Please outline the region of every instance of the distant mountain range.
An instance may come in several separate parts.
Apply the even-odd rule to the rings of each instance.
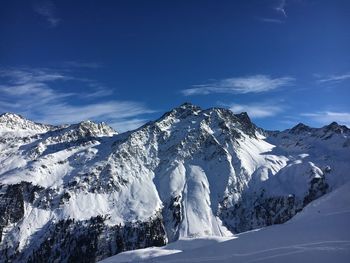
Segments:
[[[226,236],[287,221],[311,202],[326,194],[331,192],[350,181],[350,128],[334,123],[317,129],[301,124],[284,131],[267,131],[254,125],[246,113],[234,114],[230,110],[219,108],[202,109],[188,102],[166,113],[159,119],[148,123],[135,130],[119,134],[106,124],[84,121],[78,124],[57,126],[36,123],[15,114],[7,113],[0,115],[0,262],[94,262],[127,250],[163,245],[180,239],[213,236]]]

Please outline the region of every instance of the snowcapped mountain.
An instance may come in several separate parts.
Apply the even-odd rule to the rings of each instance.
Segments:
[[[191,104],[186,103],[164,114],[159,120],[148,123],[136,130],[119,135],[105,123],[98,124],[88,121],[73,125],[53,126],[34,123],[14,114],[4,114],[0,116],[0,261],[59,262],[94,262],[123,251],[153,246],[159,246],[181,239],[208,236],[230,237],[234,234],[270,225],[283,223],[290,219],[312,201],[337,188],[349,181],[350,131],[347,127],[334,123],[319,129],[308,127],[302,124],[282,132],[264,131],[253,124],[246,113],[235,114],[226,109],[214,108],[203,110]]]

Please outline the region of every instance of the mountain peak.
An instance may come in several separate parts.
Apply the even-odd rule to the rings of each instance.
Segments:
[[[348,126],[338,124],[337,122],[333,122],[328,125],[324,126],[323,128],[326,132],[331,131],[332,131],[336,133],[344,133],[342,132],[347,131],[350,130],[346,127]]]
[[[178,107],[174,109],[178,109],[189,110],[196,111],[200,111],[201,109],[200,107],[193,104],[189,102],[186,102],[182,104]]]
[[[24,120],[26,119],[22,116],[18,114],[7,112],[6,113],[2,113],[0,116],[0,120],[1,122],[11,120]]]
[[[183,119],[193,114],[197,114],[203,110],[198,106],[192,104],[188,102],[185,102],[179,106],[174,108],[168,112],[167,112],[158,120],[162,120],[169,117],[172,118],[174,117],[179,119]]]
[[[332,129],[336,129],[342,126],[340,125],[336,122],[335,121],[331,123],[330,124],[325,126],[327,128]]]
[[[246,112],[235,114],[230,110],[226,108],[214,107],[203,110],[198,106],[194,105],[190,103],[184,103],[178,107],[177,107],[166,113],[160,118],[156,121],[162,128],[170,126],[174,123],[178,123],[182,121],[187,125],[192,127],[196,127],[196,123],[204,119],[210,123],[212,123],[208,125],[219,125],[231,126],[232,129],[241,129],[245,133],[251,136],[255,136],[257,129],[258,128],[254,125]],[[214,129],[216,127],[211,127]]]
[[[308,126],[302,123],[299,123],[292,128],[290,130],[291,133],[298,133],[310,131],[311,128]]]
[[[42,124],[36,123],[30,120],[29,120],[18,114],[12,113],[7,112],[0,115],[0,124],[2,124],[8,127],[12,127],[14,126],[19,127],[26,130],[27,126],[45,126]]]
[[[235,116],[241,120],[243,122],[247,123],[251,123],[251,120],[247,112],[242,112],[238,114],[234,114],[234,116]]]
[[[20,115],[13,113],[4,113],[0,115],[0,133],[2,134],[11,133],[13,137],[14,136],[19,136],[19,137],[31,135],[45,132],[52,128],[52,126],[33,122],[33,121],[27,119]],[[18,135],[13,135],[16,134]]]
[[[118,133],[114,130],[114,129],[105,123],[104,122],[98,123],[88,120],[86,120],[74,125],[73,125],[81,134],[95,137],[104,136],[110,136]]]

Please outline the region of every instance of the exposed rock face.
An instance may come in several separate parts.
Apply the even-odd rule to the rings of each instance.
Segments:
[[[62,262],[93,262],[124,251],[154,246],[164,246],[167,242],[165,237],[165,233],[161,218],[150,219],[148,222],[141,222],[129,223],[124,226],[117,226],[110,227],[105,224],[103,216],[97,216],[89,220],[81,221],[76,221],[73,219],[62,220],[49,226],[45,234],[45,240],[41,243],[39,247],[29,252],[28,262],[53,262],[57,261]]]
[[[319,129],[300,124],[293,128],[282,132],[269,132],[256,127],[245,113],[235,114],[226,109],[214,108],[205,110],[187,103],[166,113],[159,119],[130,132],[119,134],[105,124],[98,124],[88,121],[73,125],[53,126],[34,123],[14,114],[2,114],[0,121],[0,262],[94,262],[122,251],[151,246],[160,246],[183,237],[192,237],[208,235],[228,235],[269,225],[286,222],[307,204],[349,180],[348,176],[350,149],[348,145],[350,134],[349,128],[334,123]]]
[[[221,214],[222,220],[233,233],[238,233],[275,224],[281,224],[289,220],[298,212],[309,203],[323,195],[327,192],[328,186],[324,181],[324,179],[313,179],[311,182],[308,194],[303,198],[299,198],[294,195],[276,196],[273,197],[265,195],[263,190],[259,196],[253,195],[248,196],[234,206],[229,208],[223,207]]]
[[[291,191],[283,193],[279,187],[287,187],[289,186],[279,185],[274,181],[284,178],[281,176],[272,178],[262,183],[261,187],[257,190],[253,192],[249,191],[243,192],[240,200],[233,206],[229,207],[223,202],[222,204],[221,217],[223,221],[232,232],[238,233],[275,224],[280,224],[286,222],[298,212],[302,210],[305,206],[314,200],[327,193],[329,186],[326,181],[325,174],[311,163],[309,170],[289,171],[285,168],[288,173],[295,173],[294,175],[305,179],[305,183],[301,184],[296,180],[293,182],[295,187],[300,187],[305,189],[300,192],[296,191]]]
[[[24,213],[24,205],[23,190],[20,184],[15,185],[7,185],[9,186],[0,185],[0,192],[1,190],[0,197],[0,243],[2,240],[2,236],[3,228],[8,225],[17,223],[23,217]]]

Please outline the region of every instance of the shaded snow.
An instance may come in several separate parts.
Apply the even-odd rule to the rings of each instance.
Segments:
[[[244,262],[284,262],[288,263],[303,262],[335,262],[339,263],[348,261],[350,257],[350,183],[326,195],[311,203],[301,212],[286,224],[272,226],[262,229],[248,232],[236,235],[234,239],[219,243],[213,242],[203,239],[194,239],[187,242],[186,246],[182,246],[182,240],[161,248],[151,248],[132,251],[120,254],[102,261],[106,263],[127,262]],[[195,247],[190,247],[192,242]]]

